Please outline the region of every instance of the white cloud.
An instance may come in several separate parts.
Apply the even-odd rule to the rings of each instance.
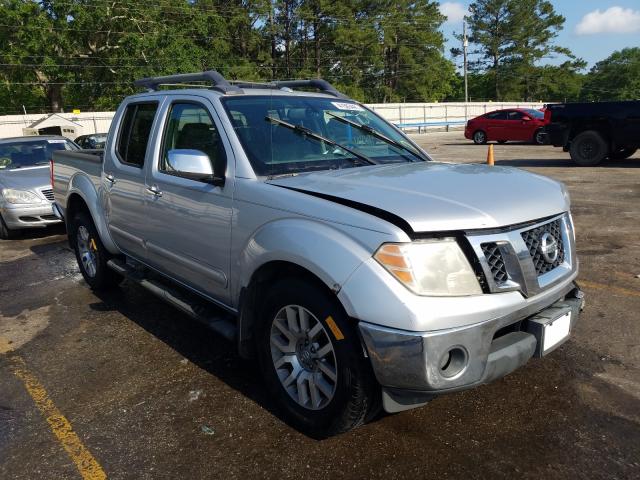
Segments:
[[[617,6],[613,6],[604,11],[596,10],[586,14],[576,28],[576,33],[580,35],[588,35],[602,33],[629,33],[640,32],[640,10],[634,10],[630,8],[624,8]]]
[[[440,10],[441,14],[447,16],[447,23],[461,22],[466,14],[468,13],[464,5],[460,3],[456,2],[445,2],[440,5]]]

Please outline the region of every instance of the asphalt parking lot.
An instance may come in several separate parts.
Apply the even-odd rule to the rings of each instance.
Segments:
[[[323,441],[313,440],[290,428],[277,417],[261,383],[255,364],[241,360],[227,342],[144,291],[125,282],[119,290],[97,296],[82,281],[62,229],[26,234],[22,239],[0,242],[0,479],[30,479],[103,478],[126,479],[185,478],[508,478],[640,478],[640,156],[591,168],[576,168],[561,149],[515,144],[495,146],[496,164],[518,167],[565,182],[570,190],[577,232],[582,286],[587,295],[587,306],[571,340],[544,360],[532,360],[527,366],[491,385],[439,398],[420,409],[381,418],[354,431]],[[415,136],[437,161],[484,162],[488,149],[469,143],[459,131]]]

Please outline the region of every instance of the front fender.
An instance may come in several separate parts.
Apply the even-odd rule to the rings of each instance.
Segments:
[[[279,261],[292,263],[304,268],[319,278],[332,290],[337,292],[356,269],[360,265],[373,254],[364,246],[344,231],[324,222],[311,219],[287,218],[265,224],[250,238],[239,257],[239,270],[238,292],[249,285],[253,274],[262,266],[270,262]],[[361,230],[354,227],[347,227],[357,231]]]
[[[66,210],[68,212],[70,202],[74,194],[81,197],[88,209],[104,246],[111,254],[119,254],[120,252],[118,248],[112,239],[106,223],[106,219],[102,205],[101,196],[103,192],[99,193],[89,178],[85,175],[78,173],[72,177],[69,183],[69,187]]]

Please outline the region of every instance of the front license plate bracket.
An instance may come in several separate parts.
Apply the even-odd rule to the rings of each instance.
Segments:
[[[571,307],[566,307],[550,308],[543,311],[528,320],[527,325],[527,331],[535,335],[537,341],[536,350],[534,354],[535,357],[541,357],[550,353],[566,341],[570,335],[573,311]]]

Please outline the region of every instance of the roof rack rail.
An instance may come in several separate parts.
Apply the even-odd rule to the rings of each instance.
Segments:
[[[204,71],[205,72],[171,75],[167,76],[143,78],[134,82],[134,85],[147,88],[153,91],[158,90],[158,86],[172,84],[188,84],[192,82],[208,82],[212,83],[211,88],[226,94],[233,92],[241,93],[243,91],[238,87],[230,84],[221,74],[214,70]]]
[[[340,98],[348,99],[348,97],[340,92],[328,82],[326,80],[317,78],[319,79],[296,80],[280,81],[274,81],[273,84],[278,88],[286,88],[309,87],[318,89],[321,92]]]
[[[322,79],[306,79],[308,80],[272,81],[264,81],[266,82],[254,81],[233,80],[229,82],[234,86],[247,89],[254,88],[279,89],[288,88],[292,89],[298,87],[310,87],[318,89],[320,92],[340,98],[348,99],[348,97],[340,92],[328,82]]]
[[[209,82],[212,84],[211,88],[225,94],[232,93],[242,93],[242,88],[274,88],[274,89],[307,87],[316,89],[323,93],[339,98],[347,99],[348,97],[337,90],[328,81],[321,79],[294,80],[263,82],[237,81],[228,82],[221,74],[214,70],[210,70],[204,72],[172,75],[168,76],[143,78],[134,82],[134,85],[156,91],[160,85],[168,85],[175,86],[179,84],[189,84],[193,82]]]

